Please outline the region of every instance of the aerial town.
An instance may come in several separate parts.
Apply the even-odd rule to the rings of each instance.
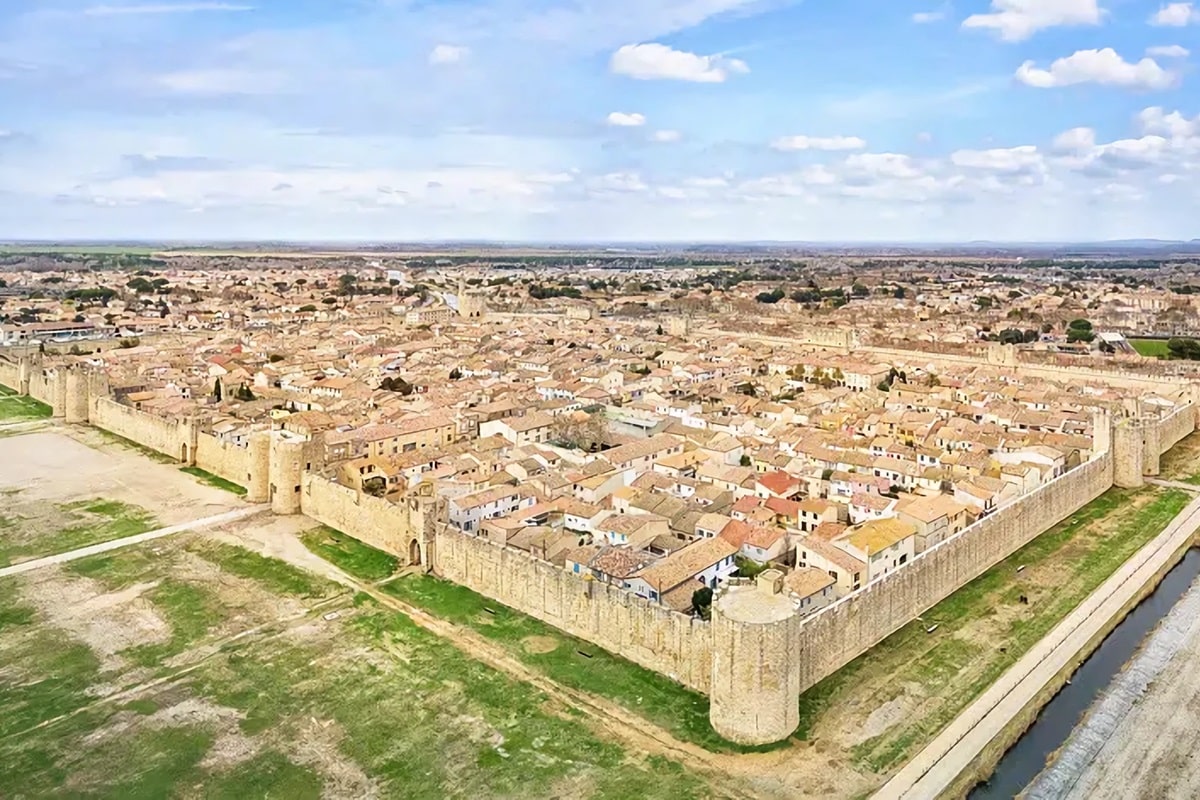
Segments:
[[[522,639],[535,672],[588,709],[613,707],[607,727],[649,725],[680,748],[697,796],[931,796],[929,768],[898,789],[947,721],[971,713],[980,690],[1018,661],[1133,554],[1124,542],[1089,541],[1084,517],[1169,555],[1196,530],[1170,518],[1183,513],[1200,389],[1196,317],[1200,265],[1194,257],[1020,259],[1006,255],[868,256],[767,254],[548,252],[13,252],[4,255],[0,300],[0,375],[7,417],[0,438],[13,514],[0,517],[5,532],[33,517],[18,501],[30,471],[69,468],[46,455],[61,440],[162,469],[238,494],[237,505],[200,504],[227,515],[179,520],[280,557],[314,525],[392,564],[386,586],[411,608],[429,602],[416,580],[476,598],[485,617],[502,608],[546,632]],[[625,698],[605,697],[606,669],[636,670],[698,704],[699,722],[673,723]],[[536,660],[541,647],[617,661],[575,684]],[[1039,634],[984,657],[979,642],[1003,639],[992,613],[1011,621],[1026,620]],[[939,791],[964,791],[991,773],[982,756],[971,754]],[[921,678],[884,682],[912,665],[885,660],[898,638],[945,648],[892,654],[924,664]],[[946,611],[975,578],[997,584],[976,611]],[[11,548],[0,575],[28,570],[59,551]],[[879,657],[879,690],[848,689],[842,677]],[[1070,545],[1040,568],[1032,552],[1049,536]],[[1061,572],[1094,552],[1110,559],[1076,580]],[[80,471],[84,494],[94,496],[113,479]],[[355,796],[374,778],[360,776],[331,794]],[[362,598],[384,590],[337,572]],[[953,695],[918,684],[943,670]],[[1026,560],[1002,582],[992,569],[1012,558]],[[246,514],[267,532],[249,533],[234,518]],[[456,646],[490,664],[473,638]],[[1079,599],[1056,609],[1053,597],[1073,591]],[[118,597],[102,593],[83,617]],[[478,627],[451,614],[441,625]]]

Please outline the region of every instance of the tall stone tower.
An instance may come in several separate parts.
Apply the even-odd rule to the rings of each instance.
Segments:
[[[483,297],[479,293],[469,292],[466,288],[464,279],[460,277],[458,281],[457,295],[458,311],[461,317],[470,319],[481,318],[485,311],[485,305]]]
[[[304,445],[303,440],[286,438],[277,432],[272,435],[270,450],[270,498],[273,512],[280,515],[294,515],[301,513],[301,489],[303,469]]]
[[[799,665],[800,617],[790,596],[784,589],[782,572],[768,569],[759,576],[756,583],[728,586],[720,592],[712,607],[713,645],[710,722],[720,735],[739,744],[754,745],[768,744],[785,739],[793,733],[799,724],[799,699],[801,684]]]
[[[1112,427],[1112,437],[1114,484],[1121,488],[1138,488],[1145,485],[1146,465],[1146,444],[1144,436],[1144,427],[1140,419],[1121,419]]]

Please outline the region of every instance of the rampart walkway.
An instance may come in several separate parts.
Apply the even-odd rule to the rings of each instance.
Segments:
[[[1200,531],[1200,497],[1184,509],[1163,532],[1128,561],[1052,631],[1009,670],[876,794],[875,800],[928,800],[951,792],[962,773],[970,768],[1002,731],[1025,711],[1054,679],[1078,660],[1079,654],[1106,631],[1123,610],[1138,597],[1155,575],[1165,570]]]
[[[178,533],[220,525],[254,516],[268,510],[269,506],[263,505],[240,509],[111,541],[88,546],[64,553],[24,562],[0,569],[0,578],[29,572],[57,564],[66,563],[98,554],[166,537]]]

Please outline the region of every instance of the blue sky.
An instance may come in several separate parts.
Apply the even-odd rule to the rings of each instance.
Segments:
[[[0,236],[8,238],[597,241],[601,240],[1032,241],[1200,237],[1200,4],[1134,0],[275,0],[5,0],[0,5]]]

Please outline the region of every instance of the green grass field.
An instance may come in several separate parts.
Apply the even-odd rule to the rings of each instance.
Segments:
[[[181,471],[196,478],[202,483],[231,493],[243,497],[247,494],[247,488],[225,479],[197,467],[182,467]]]
[[[348,574],[360,580],[371,582],[378,581],[391,576],[399,566],[399,560],[389,554],[367,545],[340,532],[322,525],[301,535],[302,542],[309,550],[338,567]]]
[[[1146,543],[1158,535],[1192,499],[1186,492],[1149,489],[1134,492],[1111,490],[964,587],[871,650],[802,695],[799,739],[819,739],[824,726],[846,726],[847,714],[868,716],[885,704],[896,703],[906,711],[883,732],[866,738],[852,749],[851,760],[859,768],[883,774],[909,759]],[[927,634],[925,628],[937,624],[936,634]]]
[[[550,797],[673,800],[714,796],[702,779],[665,758],[640,756],[598,736],[584,718],[528,685],[505,676],[366,597],[333,596],[336,618],[321,609],[293,622],[213,644],[214,628],[243,622],[238,603],[226,597],[234,585],[190,577],[185,565],[197,554],[235,575],[252,576],[261,588],[303,591],[308,576],[272,559],[246,557],[196,541],[166,553],[137,548],[72,564],[70,572],[94,579],[111,590],[159,578],[156,588],[140,595],[171,627],[167,650],[185,653],[187,667],[159,668],[152,683],[139,676],[155,654],[140,645],[121,652],[129,666],[112,668],[66,630],[56,628],[22,598],[25,577],[0,580],[0,727],[0,797],[100,797],[308,798],[367,795],[408,800],[480,797]],[[135,687],[126,695],[112,695],[113,687]]]
[[[9,422],[21,422],[40,419],[49,419],[52,415],[51,407],[32,398],[18,395],[13,389],[0,384],[0,423]]]
[[[1167,340],[1145,339],[1128,339],[1129,343],[1140,355],[1155,358],[1166,358],[1168,355]]]
[[[747,752],[774,748],[746,748],[727,741],[713,730],[708,720],[709,703],[706,697],[683,686],[658,673],[639,666],[592,644],[568,635],[551,626],[488,599],[464,587],[426,575],[413,575],[385,584],[383,591],[439,617],[471,629],[506,648],[511,654],[564,686],[597,694],[641,715],[681,739],[714,751]]]
[[[59,554],[97,543],[111,541],[153,530],[159,526],[154,516],[144,509],[124,503],[97,498],[57,505],[48,517],[31,519],[19,516],[11,516],[0,510],[0,566],[7,566],[17,561]]]

